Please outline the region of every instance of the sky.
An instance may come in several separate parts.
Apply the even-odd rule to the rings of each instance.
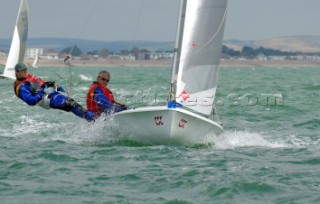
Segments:
[[[164,41],[162,42],[174,41],[175,37],[178,14],[179,0],[27,0],[29,11],[29,38],[35,38],[42,37],[84,39],[110,41],[131,40]],[[224,39],[227,40],[233,39],[242,40],[256,40],[287,36],[306,35],[320,35],[320,14],[319,10],[320,6],[320,0],[229,0],[229,6]],[[0,0],[0,39],[11,39],[18,10],[20,4],[20,0]]]

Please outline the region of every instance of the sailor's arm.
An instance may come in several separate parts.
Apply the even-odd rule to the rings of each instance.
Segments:
[[[108,110],[112,108],[113,107],[113,103],[109,101],[100,88],[97,88],[95,91],[94,100],[96,101],[97,105],[101,106],[103,109],[104,110]]]
[[[32,106],[36,105],[41,99],[42,101],[43,95],[42,90],[33,95],[31,92],[30,87],[31,86],[26,85],[22,85],[19,90],[19,95],[21,99],[29,105]]]

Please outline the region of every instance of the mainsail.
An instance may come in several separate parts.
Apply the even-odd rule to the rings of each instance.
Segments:
[[[16,64],[24,61],[26,45],[28,33],[28,9],[27,5],[26,0],[21,0],[19,11],[17,18],[13,36],[9,54],[8,57],[4,71],[3,76],[9,78],[15,79],[15,72],[14,68]]]
[[[220,57],[228,3],[228,0],[196,0],[182,0],[181,6],[179,26],[177,34],[177,40],[178,44],[177,51],[177,59],[175,60],[172,75],[172,83],[176,84],[175,96],[177,102],[199,113],[211,115],[214,104],[214,99],[217,85],[218,75],[218,66],[220,62]]]

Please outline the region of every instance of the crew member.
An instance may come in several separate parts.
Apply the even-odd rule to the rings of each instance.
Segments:
[[[71,112],[70,111],[81,118],[83,118],[90,122],[94,120],[94,113],[86,110],[79,104],[71,98],[64,95],[58,92],[65,92],[62,86],[55,85],[55,82],[46,82],[34,75],[28,73],[26,65],[22,63],[18,63],[15,67],[16,80],[14,84],[14,91],[17,97],[24,101],[26,103],[31,106],[38,105],[46,109],[52,108],[55,109],[59,109],[64,111]]]
[[[114,97],[111,91],[107,87],[108,83],[110,80],[110,73],[106,71],[100,71],[97,77],[97,81],[94,81],[90,87],[86,97],[87,109],[95,113],[96,117],[100,116],[102,112],[109,114],[113,112],[119,112],[127,109],[127,107],[119,102],[116,102]]]

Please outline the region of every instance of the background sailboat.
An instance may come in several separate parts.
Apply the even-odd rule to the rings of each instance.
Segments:
[[[5,67],[3,74],[0,76],[7,78],[15,79],[15,72],[14,67],[17,63],[24,62],[26,46],[27,39],[28,33],[28,9],[26,0],[21,0],[21,2],[15,26],[11,45],[9,53]]]
[[[38,68],[38,62],[40,58],[39,55],[36,55],[36,56],[31,66],[29,63],[28,65],[33,68]]]
[[[127,135],[129,139],[148,144],[175,144],[190,145],[207,143],[207,137],[211,135],[218,135],[223,132],[223,128],[215,121],[208,119],[212,112],[214,107],[214,100],[218,76],[218,70],[227,10],[228,0],[180,0],[180,11],[176,42],[176,54],[172,71],[171,87],[170,98],[168,106],[150,107],[145,107],[121,112],[114,115],[114,120],[119,127],[119,131]]]

